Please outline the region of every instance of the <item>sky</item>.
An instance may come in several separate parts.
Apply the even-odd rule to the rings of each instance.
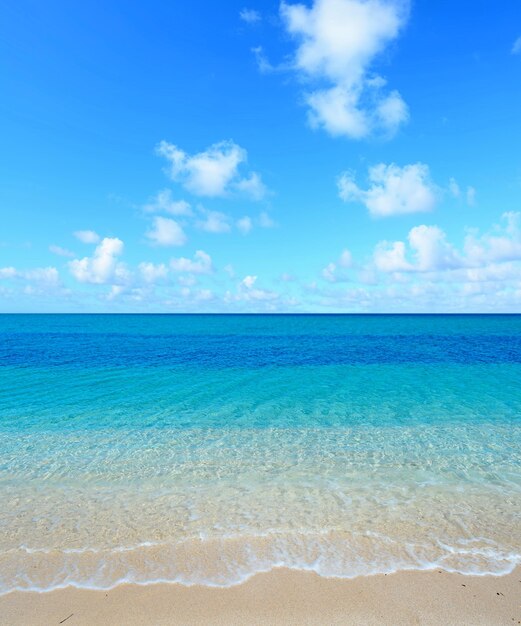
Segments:
[[[2,0],[0,28],[0,312],[521,312],[521,3],[517,0],[452,1],[412,0],[204,1],[114,0],[82,2]]]

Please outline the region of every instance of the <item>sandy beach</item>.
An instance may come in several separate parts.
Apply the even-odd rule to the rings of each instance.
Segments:
[[[0,597],[0,624],[12,626],[28,626],[62,624],[69,626],[92,625],[206,625],[257,624],[290,625],[318,624],[367,625],[478,625],[521,624],[521,568],[504,577],[480,576],[466,576],[439,571],[419,572],[404,572],[345,580],[323,578],[315,574],[281,569],[255,576],[244,584],[228,588],[212,588],[199,586],[185,587],[175,584],[159,584],[147,586],[123,585],[109,591],[80,590],[71,588],[46,593],[14,592]]]

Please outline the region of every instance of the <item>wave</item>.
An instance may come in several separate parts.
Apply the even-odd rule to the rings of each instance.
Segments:
[[[257,535],[239,535],[207,539],[191,538],[174,543],[144,542],[135,545],[104,548],[89,547],[63,550],[51,548],[22,546],[0,554],[0,595],[14,591],[47,592],[68,587],[96,590],[107,590],[123,584],[148,585],[162,583],[176,583],[186,586],[201,585],[213,587],[228,587],[241,584],[256,574],[280,568],[314,572],[322,577],[346,579],[411,570],[421,571],[436,570],[478,576],[500,576],[508,574],[521,564],[521,553],[501,546],[486,538],[460,539],[451,543],[436,539],[427,543],[400,543],[389,537],[371,532],[355,535],[334,531],[322,533],[264,533]]]

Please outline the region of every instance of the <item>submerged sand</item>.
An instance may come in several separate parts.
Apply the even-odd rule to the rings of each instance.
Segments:
[[[71,588],[44,593],[14,592],[0,597],[0,625],[27,626],[62,624],[69,626],[94,625],[219,625],[341,625],[472,625],[521,624],[521,567],[510,574],[502,577],[486,576],[465,576],[436,570],[427,572],[400,572],[395,574],[361,577],[349,580],[324,578],[312,573],[280,569],[257,575],[243,584],[228,588],[213,588],[201,586],[186,587],[176,584],[156,584],[147,586],[123,585],[109,591],[80,590]]]

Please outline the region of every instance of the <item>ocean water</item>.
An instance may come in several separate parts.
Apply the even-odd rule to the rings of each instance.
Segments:
[[[202,316],[2,315],[0,325],[0,594],[15,589],[48,590],[65,586],[108,588],[122,582],[149,583],[159,581],[226,586],[242,582],[254,573],[282,566],[315,571],[325,576],[351,577],[407,569],[441,569],[472,574],[505,574],[521,564],[521,316]]]

